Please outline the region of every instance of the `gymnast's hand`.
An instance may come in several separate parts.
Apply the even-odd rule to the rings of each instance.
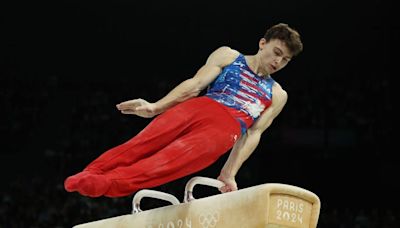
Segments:
[[[146,118],[151,118],[158,114],[159,114],[157,110],[158,110],[155,104],[154,103],[150,103],[143,99],[136,99],[132,100],[126,101],[116,105],[117,109],[121,111],[121,113],[126,114],[131,114]]]
[[[226,185],[220,188],[219,187],[220,192],[224,193],[238,190],[237,185],[237,184],[234,177],[227,177],[221,174],[217,179],[221,181]]]

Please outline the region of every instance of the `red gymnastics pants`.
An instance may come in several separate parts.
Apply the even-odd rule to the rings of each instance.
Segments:
[[[138,134],[126,142],[107,151],[92,162],[81,172],[66,179],[64,184],[67,191],[72,192],[76,191],[85,196],[94,197],[104,196],[111,197],[127,196],[141,189],[155,187],[204,169],[213,163],[222,155],[231,149],[236,141],[240,136],[240,124],[235,118],[231,116],[224,106],[207,97],[203,96],[188,100],[173,107],[155,118]]]

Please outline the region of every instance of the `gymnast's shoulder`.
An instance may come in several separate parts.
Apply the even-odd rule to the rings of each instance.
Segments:
[[[223,65],[223,66],[227,65],[231,63],[238,57],[240,53],[238,51],[227,46],[222,46],[220,47],[219,47],[212,52],[208,59],[208,61],[214,62],[215,61],[219,63],[218,65]]]

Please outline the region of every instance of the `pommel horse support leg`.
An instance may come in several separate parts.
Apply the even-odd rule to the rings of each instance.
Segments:
[[[194,177],[187,183],[183,203],[181,203],[172,195],[166,193],[150,190],[142,190],[136,193],[133,200],[133,210],[131,214],[96,221],[74,226],[74,228],[145,228],[229,228],[237,227],[238,228],[316,228],[319,217],[321,204],[318,196],[312,192],[302,188],[286,184],[270,183],[255,186],[232,192],[196,199],[192,195],[193,189],[196,184],[201,184],[220,188],[224,183],[214,179],[203,177]],[[151,197],[170,201],[172,205],[157,208],[144,211],[140,210],[140,200],[144,197]]]

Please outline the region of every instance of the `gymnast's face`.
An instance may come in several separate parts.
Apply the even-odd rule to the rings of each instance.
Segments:
[[[290,60],[291,60],[292,56],[284,42],[278,39],[273,39],[268,42],[263,38],[259,41],[259,53],[258,53],[263,70],[265,72],[268,74],[272,74],[278,71],[287,65]]]

